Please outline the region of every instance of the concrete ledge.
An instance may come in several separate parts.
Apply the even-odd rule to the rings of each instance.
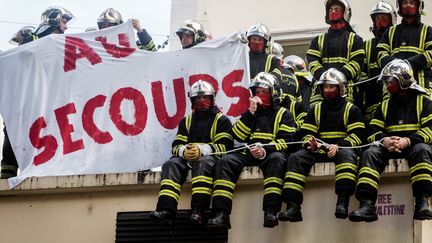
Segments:
[[[29,178],[13,189],[8,188],[7,180],[0,180],[0,196],[12,195],[29,194],[62,193],[96,191],[133,190],[153,189],[159,187],[160,179],[160,172],[150,171],[143,172],[108,174],[86,175],[61,176],[55,177],[35,177]],[[334,163],[318,163],[312,168],[308,181],[326,180],[330,180],[334,179],[335,166]],[[408,163],[404,160],[390,160],[389,164],[386,168],[383,177],[390,177],[409,176],[409,171]],[[245,168],[240,176],[239,185],[246,184],[255,184],[262,181],[263,175],[257,166]]]

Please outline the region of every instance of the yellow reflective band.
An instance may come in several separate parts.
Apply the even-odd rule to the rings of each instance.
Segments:
[[[423,49],[427,49],[432,45],[432,41],[428,41],[430,42],[425,43],[425,48]]]
[[[294,179],[304,182],[305,182],[306,178],[306,176],[295,172],[287,172],[285,175],[285,179],[291,178]]]
[[[409,169],[410,173],[414,173],[416,171],[421,169],[425,169],[432,172],[432,165],[430,165],[430,164],[426,162],[421,162],[423,163],[418,163],[417,165],[413,166]]]
[[[231,200],[233,199],[233,193],[229,192],[230,191],[220,190],[215,190],[213,193],[212,197],[214,198],[214,197],[218,196],[225,197]]]
[[[346,179],[351,180],[355,182],[357,181],[357,179],[356,175],[349,173],[341,173],[335,176],[335,181],[340,181],[338,180]]]
[[[344,121],[344,127],[347,128],[347,127],[349,116],[350,109],[351,109],[353,105],[351,103],[347,103],[344,110],[343,123]]]
[[[397,48],[396,48],[391,51],[391,54],[394,56],[396,54],[404,52],[414,53],[419,54],[423,54],[424,52],[424,50],[422,50],[415,46],[401,46]]]
[[[202,187],[193,187],[192,190],[192,195],[197,194],[206,194],[211,195],[212,190],[210,188]]]
[[[353,146],[357,146],[362,144],[362,141],[361,140],[356,134],[352,133],[348,135],[346,139],[350,141],[352,141]]]
[[[355,34],[351,32],[349,34],[347,46],[347,59],[351,59],[351,52],[354,41]]]
[[[420,174],[418,175],[417,175],[411,178],[411,182],[412,184],[419,181],[428,181],[432,182],[432,178],[431,175],[427,174]]]
[[[236,136],[242,140],[246,140],[248,136],[238,129],[238,126],[234,125],[232,129],[232,130]]]
[[[215,181],[214,182],[214,187],[219,186],[224,186],[230,188],[234,190],[235,188],[235,183],[232,182],[227,180],[217,180]]]
[[[307,54],[315,56],[319,58],[321,58],[321,52],[317,51],[318,50],[308,49],[306,53]]]
[[[347,131],[349,132],[354,129],[361,128],[365,128],[365,126],[363,122],[354,122],[356,123],[348,124],[347,127]]]
[[[159,197],[164,196],[168,196],[175,199],[178,203],[178,201],[180,197],[180,195],[170,190],[166,189],[162,190],[159,193]]]
[[[381,48],[388,52],[390,52],[390,46],[387,44],[383,43],[379,43],[377,46],[377,48]]]
[[[325,33],[318,36],[318,45],[320,53],[323,53],[324,45]]]
[[[376,62],[372,63],[371,62],[368,66],[369,69],[378,68],[379,68],[378,63]]]
[[[418,122],[421,121],[421,116],[423,105],[423,97],[421,95],[417,95],[416,103],[417,119]]]
[[[410,131],[418,131],[420,129],[420,125],[418,124],[401,124],[399,125],[395,125],[387,127],[387,131],[389,132],[393,132]]]
[[[322,102],[319,102],[319,103],[315,105],[314,113],[315,117],[314,116],[317,129],[317,133],[320,127],[321,110],[321,106]]]
[[[342,163],[338,165],[336,165],[335,170],[337,172],[341,170],[347,169],[351,169],[352,170],[356,173],[358,168],[358,166],[354,164],[350,163]]]
[[[296,190],[300,192],[302,192],[304,188],[304,187],[298,184],[291,182],[285,182],[283,188],[284,189],[291,189]]]
[[[363,49],[358,50],[353,52],[351,52],[351,58],[355,57],[355,56],[363,54],[364,56],[365,53]]]
[[[275,194],[282,195],[282,189],[274,187],[271,187],[264,189],[264,195],[271,194]]]
[[[250,138],[253,139],[259,139],[274,140],[276,136],[273,134],[267,133],[255,132],[251,134]]]
[[[423,25],[422,28],[420,37],[419,42],[420,42],[419,45],[419,49],[424,50],[425,50],[425,46],[426,38],[427,30],[428,26],[427,25]]]
[[[175,140],[177,140],[187,143],[188,141],[188,137],[186,136],[180,135],[182,134],[177,134]]]
[[[423,138],[424,142],[428,142],[430,140],[429,136],[422,131],[420,130],[421,131],[418,131],[415,133],[419,135]]]
[[[275,183],[281,185],[283,185],[283,180],[279,178],[275,177],[270,177],[266,179],[264,179],[264,185],[271,183]]]
[[[225,153],[226,152],[226,148],[224,144],[218,144],[219,150],[220,152],[224,152]]]
[[[320,132],[319,135],[320,138],[344,138],[348,135],[347,134],[346,132],[339,132],[335,131],[337,132]]]
[[[214,138],[214,140],[215,142],[221,139],[226,138],[230,140],[233,140],[233,138],[231,134],[225,132],[221,132],[221,133],[216,134]]]
[[[375,133],[368,137],[367,139],[369,142],[373,142],[377,140],[374,138],[378,135],[384,133],[381,131],[379,131]]]
[[[315,126],[311,124],[305,123],[303,123],[301,127],[303,129],[308,130],[312,132],[316,133],[318,132],[318,128]]]
[[[244,124],[241,120],[239,120],[234,124],[239,127],[239,129],[243,131],[246,134],[250,134],[251,130],[251,129]]]
[[[271,63],[272,61],[273,55],[268,55],[266,61],[265,66],[265,70],[263,71],[268,72],[269,72],[271,67]]]
[[[199,182],[204,182],[209,184],[213,184],[213,178],[205,176],[195,176],[197,177],[193,177],[191,180],[192,185],[193,184]]]
[[[311,135],[307,135],[303,137],[302,140],[303,142],[307,142],[307,141],[314,136]]]
[[[220,113],[217,113],[213,122],[210,133],[210,137],[212,141],[215,141],[215,139],[217,128],[218,121],[223,114],[219,112]]]
[[[393,41],[394,35],[396,28],[396,26],[391,26],[389,29],[388,33],[389,35],[388,34],[389,40],[389,50],[388,52],[393,49]]]
[[[296,132],[296,128],[288,126],[289,125],[281,124],[280,128],[278,129],[286,132],[292,133]]]
[[[385,126],[385,125],[384,121],[379,120],[375,118],[374,118],[370,121],[370,125],[374,125],[380,127],[380,128],[384,128]]]
[[[311,73],[313,74],[317,71],[316,70],[323,67],[318,61],[314,61],[309,64],[309,65]]]
[[[360,184],[366,184],[371,186],[378,190],[378,183],[375,181],[369,178],[365,177],[361,177],[361,179],[360,177],[357,184],[357,188]]]
[[[359,176],[363,174],[369,174],[375,177],[377,180],[378,182],[380,179],[380,173],[377,171],[371,168],[367,167],[363,167],[360,169]]]
[[[331,58],[324,57],[323,59],[322,57],[322,62],[328,64],[332,64],[339,63],[346,64],[348,63],[348,59],[347,59],[343,57],[329,57]]]
[[[350,72],[352,76],[356,76],[356,72],[354,68],[353,68],[349,65],[344,65],[344,68],[348,69],[349,73]],[[350,84],[350,81],[349,82]]]
[[[185,123],[186,129],[189,135],[191,124],[192,118],[192,114],[190,114],[190,115],[186,117]]]
[[[181,185],[177,183],[172,180],[168,179],[163,179],[165,180],[162,180],[160,184],[161,186],[166,185],[174,187],[175,189],[180,191],[181,189]]]
[[[273,126],[273,134],[275,138],[278,132],[282,118],[284,112],[287,111],[285,108],[281,107],[278,112],[275,119]]]

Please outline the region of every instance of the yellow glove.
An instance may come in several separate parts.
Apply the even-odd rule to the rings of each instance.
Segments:
[[[188,144],[185,149],[183,153],[183,158],[189,161],[193,161],[197,160],[200,156],[201,154],[200,150],[197,146],[192,144]]]

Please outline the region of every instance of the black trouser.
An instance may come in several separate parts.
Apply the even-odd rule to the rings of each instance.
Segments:
[[[386,165],[388,165],[388,160],[396,158],[407,158],[410,170],[410,178],[414,197],[424,193],[430,196],[432,193],[432,166],[431,162],[432,148],[430,144],[420,143],[409,147],[402,151],[402,153],[390,153],[384,146],[373,146],[371,147],[363,153],[362,160],[360,168],[356,194],[357,199],[367,199],[376,201],[378,192],[378,186],[381,174],[384,170]]]
[[[212,207],[215,210],[224,210],[231,213],[233,196],[236,182],[237,182],[242,171],[245,166],[259,165],[264,175],[264,187],[263,210],[272,210],[276,212],[280,211],[282,202],[281,199],[283,180],[283,171],[286,161],[286,154],[279,152],[272,152],[266,156],[262,161],[254,158],[249,154],[237,153],[229,154],[221,158],[216,165],[214,178],[215,180],[214,185]]]
[[[303,190],[305,185],[306,177],[310,172],[312,166],[317,162],[325,162],[334,161],[336,165],[336,172],[335,170],[336,177],[335,190],[336,194],[346,193],[349,195],[353,195],[355,190],[357,171],[357,155],[353,149],[339,149],[335,156],[329,159],[326,153],[314,153],[304,149],[303,149],[291,155],[288,160],[283,189],[283,198],[284,202],[291,201],[300,204],[303,202]]]
[[[179,157],[173,156],[168,161],[163,164],[162,169],[161,183],[157,207],[156,211],[167,210],[175,213],[177,210],[178,201],[180,197],[181,187],[186,180],[190,168],[188,165],[186,160]],[[213,170],[217,160],[214,156],[203,156],[196,161],[190,163],[192,170],[192,194],[191,207],[193,208],[197,207],[203,210],[209,209],[211,198],[211,193],[213,185]]]
[[[5,127],[3,130],[4,132],[4,140],[2,153],[1,168],[0,170],[1,174],[1,178],[6,178],[13,177],[17,175],[18,165],[14,152],[13,152],[11,144]]]

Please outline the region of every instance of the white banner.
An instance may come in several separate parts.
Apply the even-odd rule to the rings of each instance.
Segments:
[[[149,169],[162,165],[171,156],[171,144],[175,136],[179,121],[190,112],[190,103],[187,93],[191,84],[200,79],[210,82],[217,92],[216,103],[226,115],[236,117],[247,109],[249,93],[247,88],[249,80],[248,53],[247,46],[239,41],[236,35],[206,42],[191,49],[168,52],[154,53],[136,49],[133,27],[129,22],[122,25],[101,31],[69,35],[51,35],[0,54],[0,111],[4,119],[12,145],[22,173],[17,177],[9,179],[10,186],[14,187],[27,178],[33,176],[48,176],[132,172]]]

